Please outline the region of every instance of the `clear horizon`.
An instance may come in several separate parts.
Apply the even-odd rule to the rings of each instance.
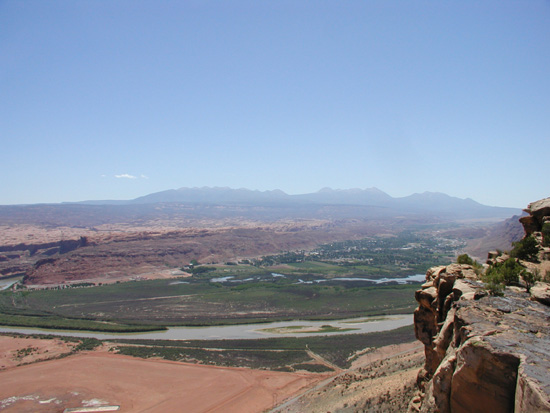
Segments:
[[[130,199],[156,192],[183,187],[231,187],[265,191],[279,189],[289,194],[313,193],[324,187],[344,189],[376,187],[396,198],[424,192],[439,192],[460,198],[471,198],[485,205],[524,208],[528,203],[550,196],[540,177],[550,176],[550,164],[545,150],[550,142],[550,2],[544,0],[467,2],[350,1],[346,2],[246,1],[122,1],[108,2],[54,0],[46,2],[0,1],[0,134],[2,141],[0,205],[72,202],[87,200]]]

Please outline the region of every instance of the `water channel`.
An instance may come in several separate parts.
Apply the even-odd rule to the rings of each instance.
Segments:
[[[22,280],[23,276],[18,276],[14,277],[9,277],[1,279],[0,280],[0,291],[5,290],[9,288],[14,284]]]
[[[195,327],[174,327],[165,331],[142,333],[113,333],[83,332],[71,330],[59,330],[11,327],[0,327],[0,332],[31,334],[53,334],[63,336],[88,337],[102,339],[121,339],[125,338],[140,339],[200,340],[213,339],[255,339],[271,337],[299,337],[325,335],[368,333],[390,330],[413,324],[413,314],[401,314],[397,315],[365,317],[349,319],[316,321],[293,321],[223,326]],[[320,332],[323,326],[330,326],[334,329],[346,329],[346,331]]]
[[[300,279],[294,284],[309,284],[329,282],[335,283],[349,281],[358,281],[373,284],[395,283],[399,284],[416,283],[420,283],[424,282],[426,277],[425,274],[415,274],[406,277],[394,278],[380,278],[372,279],[364,277],[344,277],[326,278],[316,279],[308,281],[304,281]],[[245,279],[236,279],[235,276],[226,276],[222,277],[218,277],[210,279],[210,282],[217,283],[242,283],[252,281],[257,281],[262,280],[264,276],[258,276]],[[286,277],[286,275],[277,273],[271,273],[271,277],[277,278],[278,277]]]

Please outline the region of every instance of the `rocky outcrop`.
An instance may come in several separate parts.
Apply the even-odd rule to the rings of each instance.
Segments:
[[[426,362],[418,377],[418,383],[422,393],[411,402],[410,410],[424,412],[550,412],[550,350],[550,327],[548,323],[550,316],[550,308],[538,302],[530,301],[527,293],[519,289],[508,290],[504,297],[493,297],[486,295],[471,266],[454,264],[446,267],[437,267],[428,271],[425,283],[415,296],[420,305],[415,312],[415,330],[417,338],[424,343]]]
[[[550,307],[550,284],[546,283],[537,282],[530,290],[531,300],[537,301]]]
[[[423,384],[431,379],[444,358],[452,336],[452,325],[454,310],[451,305],[463,296],[471,298],[484,294],[480,285],[475,281],[477,277],[472,267],[468,265],[451,264],[453,265],[430,268],[426,275],[426,281],[414,295],[419,304],[414,314],[415,337],[424,344],[426,361],[424,368],[419,375],[419,385],[424,388]]]
[[[414,315],[416,337],[425,345],[425,365],[419,373],[417,383],[421,393],[410,402],[409,411],[427,412],[550,412],[550,297],[550,285],[538,281],[530,290],[530,294],[520,287],[507,287],[503,296],[490,296],[485,292],[483,283],[479,280],[471,266],[454,264],[444,267],[436,267],[427,271],[425,284],[415,293],[419,306]],[[544,223],[550,221],[550,197],[530,204],[526,210],[530,216],[520,218],[527,236],[533,235],[540,244],[542,239],[540,232]],[[494,266],[510,256],[499,253],[490,253],[487,263]],[[524,263],[532,271],[547,268],[546,262]],[[542,261],[545,255],[539,254]]]
[[[119,231],[90,239],[86,246],[67,253],[50,255],[42,253],[29,257],[30,264],[25,274],[24,284],[31,287],[53,286],[65,283],[125,281],[137,277],[148,277],[170,269],[179,268],[194,259],[202,263],[221,262],[276,253],[282,251],[312,248],[322,242],[350,239],[350,230],[357,234],[369,234],[372,229],[367,225],[347,226],[315,221],[315,222],[293,222],[259,225],[248,227],[195,228],[151,231]]]
[[[70,240],[63,240],[46,243],[30,244],[4,245],[0,245],[0,252],[14,252],[19,253],[25,251],[27,251],[31,256],[39,252],[43,253],[47,251],[54,251],[54,253],[64,254],[85,246],[90,245],[87,237],[82,236],[78,239]],[[49,255],[53,255],[51,252]]]
[[[490,265],[501,264],[503,263],[511,257],[508,253],[504,253],[500,251],[489,251],[487,259],[486,264]]]
[[[59,256],[63,255],[87,246],[94,245],[94,243],[90,242],[87,237],[82,236],[76,239],[72,239],[30,244],[22,243],[14,245],[0,245],[0,272],[0,276],[10,276],[28,274],[33,268],[37,268],[37,264],[46,257]]]
[[[527,236],[537,232],[540,232],[545,221],[550,221],[550,197],[529,204],[527,208],[523,210],[530,215],[520,218],[519,220],[522,224],[524,228],[525,233]]]

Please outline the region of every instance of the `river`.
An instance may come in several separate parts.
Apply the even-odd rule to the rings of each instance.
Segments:
[[[366,317],[338,320],[310,321],[294,321],[222,326],[196,327],[174,327],[165,331],[141,333],[111,333],[83,332],[71,330],[60,330],[0,327],[0,332],[31,334],[53,334],[63,336],[88,337],[102,339],[121,339],[125,338],[138,339],[200,340],[213,339],[255,339],[271,337],[301,337],[310,336],[367,333],[390,330],[413,324],[413,314],[401,314],[399,315]],[[312,331],[328,325],[338,329],[352,329],[354,330],[316,333]],[[311,330],[301,333],[295,332],[302,326],[302,330]],[[273,332],[276,328],[284,333]]]
[[[308,284],[329,282],[336,283],[334,282],[357,281],[376,284],[393,283],[403,284],[412,283],[421,283],[425,282],[426,274],[414,274],[406,277],[394,278],[377,278],[373,279],[364,277],[345,277],[323,278],[306,281],[300,279],[295,284]],[[210,279],[210,282],[217,283],[241,283],[253,281],[265,281],[265,275],[261,276],[257,276],[245,279],[235,279],[235,276],[230,276],[218,277]],[[270,277],[286,277],[286,275],[277,273],[271,273]]]
[[[5,290],[9,288],[14,284],[22,280],[23,276],[17,276],[15,277],[9,277],[0,279],[0,291]]]

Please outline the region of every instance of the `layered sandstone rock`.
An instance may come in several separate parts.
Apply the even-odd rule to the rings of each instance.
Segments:
[[[504,297],[491,297],[486,295],[471,266],[454,264],[447,267],[439,267],[429,270],[426,277],[427,281],[416,294],[419,306],[415,313],[415,330],[418,339],[424,343],[426,360],[424,367],[419,374],[418,381],[422,394],[411,403],[410,410],[425,412],[550,412],[550,350],[550,325],[550,308],[538,302],[530,301],[527,293],[517,289],[508,291]]]
[[[448,266],[431,268],[426,275],[426,283],[415,293],[419,306],[415,313],[415,334],[425,347],[425,364],[418,376],[419,394],[409,405],[409,411],[430,412],[550,412],[550,285],[539,281],[531,289],[530,294],[520,287],[507,287],[503,297],[487,296],[483,284],[477,277],[471,266],[454,264]],[[524,227],[526,236],[533,235],[541,243],[540,231],[544,223],[550,221],[550,197],[530,204],[526,211],[531,215],[520,219]],[[546,268],[546,262],[529,263],[529,270]],[[490,254],[488,264],[502,261],[501,254]]]
[[[550,285],[546,283],[538,282],[530,289],[531,300],[537,301],[543,304],[550,306]]]
[[[550,197],[529,204],[527,208],[523,210],[530,215],[520,218],[519,220],[522,224],[524,228],[526,235],[530,235],[537,232],[540,232],[545,221],[550,221]]]

